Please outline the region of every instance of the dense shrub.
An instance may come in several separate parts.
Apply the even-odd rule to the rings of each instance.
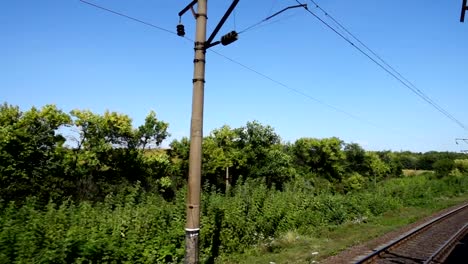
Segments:
[[[446,176],[455,168],[455,164],[454,160],[446,158],[447,159],[442,159],[437,161],[433,164],[433,168],[437,176],[441,178],[442,177]]]
[[[455,167],[455,168],[459,170],[460,172],[464,173],[468,173],[468,159],[456,159],[455,161],[454,159]]]
[[[183,254],[184,222],[184,208],[182,203],[178,204],[168,203],[158,196],[141,194],[141,188],[137,186],[131,192],[124,196],[108,196],[105,202],[92,205],[86,201],[76,205],[70,202],[65,202],[59,206],[51,202],[42,211],[31,199],[18,210],[12,202],[2,212],[0,220],[1,229],[0,234],[0,263],[92,263],[103,262],[135,263],[178,262]]]
[[[0,263],[95,263],[99,262],[118,263],[177,263],[182,261],[184,248],[185,202],[185,189],[178,192],[172,201],[168,201],[156,194],[146,193],[137,185],[115,195],[108,195],[104,201],[94,204],[88,202],[74,203],[68,200],[60,204],[50,203],[44,208],[40,208],[32,198],[19,208],[13,203],[5,204],[0,215]],[[270,241],[290,231],[294,231],[300,234],[316,235],[324,228],[375,216],[406,206],[429,204],[438,197],[457,195],[468,191],[468,176],[455,176],[442,179],[432,179],[428,176],[423,175],[409,178],[399,178],[388,180],[376,188],[343,194],[321,193],[315,194],[305,189],[289,187],[282,191],[269,188],[261,180],[246,180],[243,184],[235,186],[228,195],[206,188],[202,200],[201,238],[200,239],[202,261],[213,261],[218,255],[244,251],[264,241]]]
[[[16,107],[5,104],[0,106],[0,263],[179,263],[183,260],[186,198],[186,177],[188,173],[189,139],[174,140],[168,150],[157,149],[168,135],[168,124],[157,119],[155,112],[150,112],[141,126],[135,129],[129,116],[113,112],[96,114],[86,110],[74,110],[67,114],[51,105],[22,112]],[[201,208],[200,256],[203,262],[213,263],[218,255],[244,252],[262,244],[273,245],[275,240],[288,234],[317,236],[326,229],[350,222],[358,222],[404,206],[427,206],[438,197],[457,195],[468,191],[467,155],[444,152],[415,153],[407,152],[368,152],[356,144],[347,144],[337,138],[302,138],[293,143],[283,143],[272,127],[249,121],[246,126],[232,129],[226,126],[216,130],[204,138],[202,176],[204,183]],[[437,173],[401,178],[402,167],[434,168]]]

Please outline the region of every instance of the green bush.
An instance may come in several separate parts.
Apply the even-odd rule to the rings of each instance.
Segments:
[[[437,176],[441,178],[446,176],[455,168],[455,164],[454,160],[446,158],[447,159],[442,159],[437,161],[433,164],[433,168]]]
[[[70,202],[66,202],[59,206],[50,202],[44,210],[38,209],[33,200],[30,200],[17,211],[13,203],[9,204],[1,215],[0,248],[0,263],[95,263],[99,262],[118,263],[154,263],[179,262],[183,255],[184,221],[182,215],[184,208],[179,208],[174,204],[165,202],[162,198],[141,194],[141,189],[137,185],[132,192],[124,196],[114,197],[108,196],[105,202],[92,205],[86,201],[76,205]]]
[[[171,263],[182,262],[184,249],[185,201],[185,189],[180,190],[172,201],[167,201],[157,194],[147,194],[138,184],[115,195],[108,195],[103,202],[92,204],[88,202],[75,203],[66,201],[59,205],[51,202],[44,208],[39,207],[34,199],[28,199],[25,204],[19,207],[13,203],[3,204],[3,209],[0,215],[0,263]],[[212,262],[219,254],[240,253],[262,243],[269,243],[291,231],[301,234],[317,235],[324,228],[379,215],[402,207],[429,204],[438,197],[457,195],[468,191],[468,176],[460,174],[453,175],[442,179],[432,179],[428,176],[416,176],[409,178],[396,178],[385,181],[376,188],[346,194],[316,193],[310,192],[310,188],[299,188],[290,183],[283,191],[268,188],[264,181],[247,179],[243,184],[235,186],[227,196],[215,190],[206,189],[202,199],[201,238],[200,236],[201,256],[202,261]]]
[[[468,159],[456,159],[455,161],[454,159],[455,167],[455,168],[459,170],[460,172],[464,173],[468,173]]]
[[[361,190],[363,188],[366,181],[366,180],[363,176],[356,172],[354,172],[343,180],[342,182],[344,186],[345,191],[348,192]]]

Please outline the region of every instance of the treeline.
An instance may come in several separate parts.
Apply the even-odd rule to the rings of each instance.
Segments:
[[[107,195],[121,191],[137,183],[146,191],[158,193],[168,200],[173,199],[177,191],[185,184],[188,170],[189,138],[171,141],[169,149],[160,149],[162,142],[169,136],[167,123],[157,119],[155,112],[150,112],[143,125],[133,128],[131,119],[126,115],[114,112],[106,112],[102,115],[83,110],[74,110],[67,114],[51,104],[40,109],[34,108],[23,112],[17,107],[4,103],[0,108],[0,200],[23,202],[28,196],[35,196],[43,205],[49,201],[60,201],[70,197],[76,201],[102,201]],[[245,126],[238,128],[222,127],[213,131],[204,138],[202,178],[203,184],[215,189],[224,191],[248,179],[258,179],[264,181],[267,187],[282,190],[285,184],[300,178],[307,184],[340,193],[357,190],[386,178],[402,176],[402,169],[431,170],[435,169],[439,176],[453,172],[466,170],[465,154],[445,152],[416,153],[383,151],[379,152],[366,151],[356,143],[346,143],[338,138],[300,138],[293,143],[283,142],[271,126],[249,121]]]
[[[75,110],[68,114],[49,104],[41,109],[33,108],[23,113],[18,107],[5,104],[0,107],[0,185],[0,198],[6,201],[14,200],[21,201],[31,195],[46,203],[50,200],[59,200],[69,197],[79,200],[98,200],[110,193],[118,191],[120,187],[140,181],[149,187],[152,179],[157,182],[165,172],[159,171],[161,162],[157,159],[143,155],[146,149],[153,145],[158,146],[168,135],[167,130],[168,124],[157,120],[155,113],[151,112],[147,117],[144,124],[136,129],[132,127],[131,120],[128,116],[112,112],[107,112],[101,116],[88,111]],[[72,146],[66,145],[67,140]]]
[[[161,149],[161,145],[169,136],[167,123],[157,119],[155,112],[150,112],[141,126],[135,128],[127,115],[111,112],[99,114],[77,109],[66,113],[52,105],[23,111],[15,106],[4,104],[0,106],[0,263],[179,263],[183,260],[186,184],[188,170],[189,138],[171,141],[169,149]],[[431,205],[436,199],[460,195],[468,190],[468,160],[466,155],[446,152],[413,153],[384,151],[378,152],[367,151],[357,144],[344,142],[338,138],[301,138],[292,143],[282,141],[271,126],[249,121],[245,126],[238,128],[222,127],[213,131],[203,139],[203,153],[200,254],[203,263],[225,262],[226,257],[254,249],[274,251],[281,247],[281,237],[286,233],[317,237],[330,227],[349,222],[356,223],[407,206]],[[421,175],[404,177],[404,169],[431,171]]]

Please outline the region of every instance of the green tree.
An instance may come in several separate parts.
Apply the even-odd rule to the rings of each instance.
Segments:
[[[224,126],[218,129],[213,130],[208,136],[204,138],[202,152],[203,152],[202,179],[206,182],[219,188],[226,186],[226,176],[227,168],[229,168],[229,173],[230,183],[234,185],[241,176],[245,178],[257,178],[264,179],[270,186],[274,185],[278,187],[282,186],[285,181],[294,175],[291,156],[285,152],[281,144],[280,138],[274,131],[272,127],[263,125],[255,121],[249,122],[244,127],[233,129],[228,126]],[[170,155],[174,163],[181,173],[186,176],[188,169],[189,148],[190,142],[186,137],[180,140],[174,140],[171,144]]]
[[[366,179],[361,175],[357,172],[352,172],[348,177],[344,178],[342,182],[344,187],[344,189],[346,192],[357,191],[361,190],[366,182]]]
[[[403,152],[399,153],[396,154],[400,163],[404,169],[416,169],[418,168],[419,158],[420,155],[416,153],[412,153],[408,151]]]
[[[155,112],[151,112],[146,118],[144,124],[137,129],[133,128],[131,118],[126,115],[107,111],[103,115],[95,114],[87,110],[73,110],[71,114],[74,120],[73,124],[77,127],[78,135],[75,139],[77,145],[70,165],[73,176],[77,179],[78,195],[81,199],[93,199],[104,196],[108,193],[118,191],[120,185],[124,185],[128,182],[133,183],[140,181],[143,187],[150,188],[150,182],[155,182],[147,176],[155,176],[146,174],[150,170],[145,170],[144,165],[143,152],[149,146],[159,146],[165,138],[169,135],[167,131],[168,124],[157,120]],[[148,162],[153,166],[154,162]]]
[[[397,154],[393,152],[389,151],[382,151],[380,152],[375,152],[384,163],[388,166],[389,170],[388,175],[391,176],[395,177],[399,177],[403,174],[402,170],[403,168]]]
[[[378,154],[374,152],[367,152],[366,155],[366,163],[368,170],[366,174],[366,176],[373,180],[375,186],[378,180],[380,180],[389,174],[391,170],[389,166],[379,158]]]
[[[149,147],[159,147],[166,138],[170,136],[167,130],[169,125],[168,123],[158,120],[154,111],[151,111],[145,119],[145,123],[138,128],[135,132],[135,136],[138,141],[136,146],[144,150]]]
[[[288,154],[280,145],[276,145],[270,149],[269,149],[264,161],[263,166],[256,167],[257,170],[253,173],[265,179],[267,186],[275,186],[279,189],[283,189],[284,184],[290,181],[295,177],[296,173],[294,166],[293,157]]]
[[[297,140],[294,145],[294,154],[298,165],[308,170],[309,172],[316,173],[331,181],[340,181],[344,175],[345,169],[345,154],[343,151],[343,141],[335,137],[330,138],[321,139],[309,138],[302,138]]]
[[[286,168],[284,167],[288,162],[286,156],[281,155],[282,160],[273,164],[271,163],[272,157],[277,156],[278,151],[283,151],[278,148],[281,144],[281,139],[271,126],[265,126],[256,121],[252,122],[249,122],[243,127],[236,129],[238,136],[235,144],[242,153],[244,157],[242,158],[245,162],[243,166],[234,172],[237,175],[241,175],[245,177],[267,179],[265,177],[270,177],[269,183],[280,182],[280,180],[274,180],[275,177],[279,177],[276,173],[267,176],[267,171],[274,172],[282,171]]]
[[[365,164],[366,154],[365,150],[358,144],[356,143],[352,143],[350,144],[346,144],[344,148],[344,152],[346,159],[346,170],[349,172],[357,172],[361,174],[366,172],[367,169]]]
[[[417,167],[421,170],[432,170],[435,162],[442,158],[440,154],[434,151],[430,151],[432,152],[428,152],[421,155],[418,161]]]
[[[246,161],[246,157],[242,152],[237,143],[240,140],[239,135],[236,130],[232,129],[228,126],[224,126],[219,129],[213,130],[211,134],[203,140],[203,171],[207,181],[219,187],[224,185],[227,189],[231,180],[228,178],[238,178],[232,172],[242,167]],[[229,173],[229,169],[231,169],[231,173]]]
[[[433,165],[433,168],[435,172],[437,177],[441,178],[447,176],[451,171],[455,169],[455,163],[452,159],[446,158],[445,159],[441,159],[436,161]]]
[[[56,198],[64,194],[71,185],[69,179],[64,178],[62,174],[63,170],[62,158],[65,151],[64,146],[65,138],[57,132],[58,128],[71,125],[70,116],[58,109],[53,105],[47,105],[39,110],[34,107],[28,111],[22,113],[19,108],[6,104],[0,105],[0,187],[0,197],[5,200],[21,200],[30,195],[37,195],[43,203],[52,198]]]
[[[468,171],[468,159],[456,159],[455,161],[454,159],[455,167],[462,173],[467,173]]]
[[[179,140],[175,139],[170,144],[170,148],[168,152],[170,158],[174,168],[173,172],[173,176],[176,183],[179,187],[185,183],[188,176],[189,160],[190,144],[190,140],[186,137],[184,137]]]

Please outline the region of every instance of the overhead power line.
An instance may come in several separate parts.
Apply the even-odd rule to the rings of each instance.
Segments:
[[[146,25],[157,29],[171,34],[177,35],[178,34],[172,31],[153,24],[141,20],[127,15],[98,5],[84,0],[78,0],[81,2],[86,4],[97,8],[111,13],[117,15]]]
[[[224,55],[214,50],[210,49],[208,51],[213,53],[229,61],[258,75],[263,78],[268,80],[282,87],[311,100],[315,102],[347,116],[358,121],[362,122],[377,128],[382,128],[374,123],[359,117],[355,115],[337,107],[327,103],[312,96],[303,91],[289,86],[263,73],[235,60]],[[163,28],[133,17],[115,11],[84,0],[78,0],[84,3],[102,10],[134,21],[168,33],[177,35],[177,33],[167,29]],[[193,40],[187,37],[183,38],[193,43]]]
[[[290,9],[293,9],[302,7],[306,8],[308,6],[305,4],[298,4],[300,5],[290,6],[289,6],[271,15],[248,27],[238,33],[239,34],[243,33],[269,20],[286,11]]]
[[[248,30],[250,33],[252,30],[256,30],[259,29],[263,27],[270,26],[277,23],[287,20],[293,17],[298,15],[298,13],[294,13],[274,20],[263,23],[260,24]],[[242,32],[244,33],[248,32],[246,31]]]
[[[289,86],[277,80],[246,65],[224,55],[214,50],[208,50],[215,54],[254,73],[274,83],[295,93],[305,97],[317,103],[327,107],[334,110],[334,111],[339,112],[348,116],[349,117],[361,122],[366,123],[377,128],[381,128],[379,126],[373,123],[348,112],[318,99],[298,89]]]
[[[438,111],[452,121],[465,130],[468,130],[463,123],[462,123],[447,111],[440,106],[429,97],[406,78],[401,74],[393,67],[384,60],[375,52],[371,49],[334,18],[326,11],[322,8],[314,1],[310,0],[310,1],[335,23],[337,24],[339,28],[347,33],[354,39],[374,56],[373,57],[368,53],[358,46],[352,41],[347,37],[316,14],[306,7],[304,9],[310,14],[316,18],[328,28],[338,35],[361,53],[403,85]],[[299,4],[303,4],[299,1],[295,0]]]
[[[378,54],[347,29],[346,27],[320,6],[313,0],[310,0],[313,4],[335,23],[337,26],[343,30],[360,44],[386,66],[408,84],[421,96],[428,100],[431,105],[432,103],[434,107],[445,115],[453,121],[465,128],[463,124],[462,124],[448,112],[440,106],[422,91],[418,88],[398,71],[388,63]]]

